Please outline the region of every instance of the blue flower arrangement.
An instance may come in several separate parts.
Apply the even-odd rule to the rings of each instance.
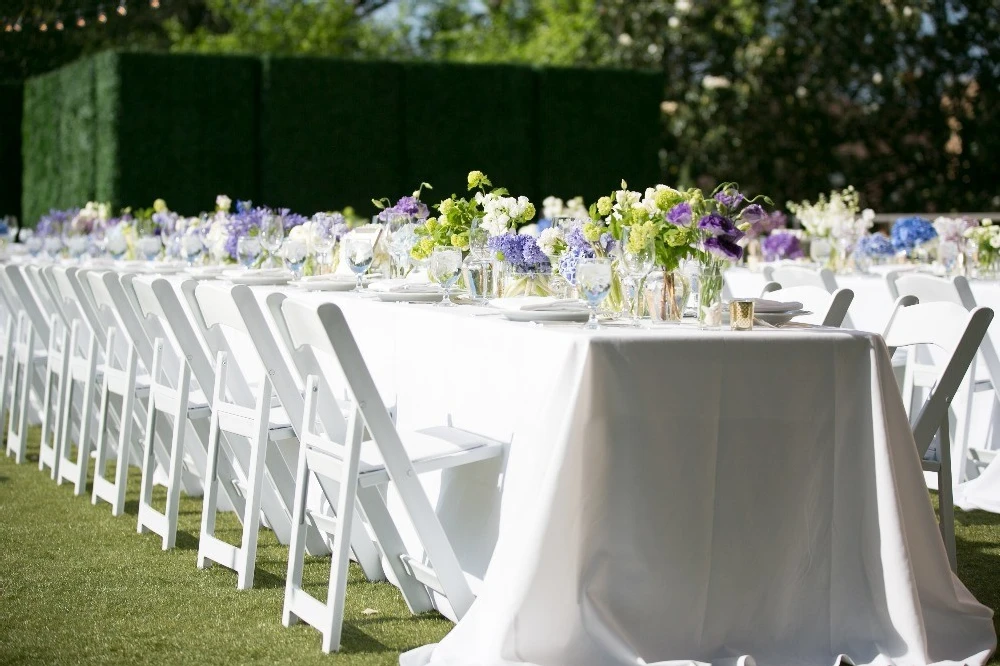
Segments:
[[[879,232],[862,238],[858,241],[856,252],[862,256],[873,258],[891,256],[896,252],[892,241],[887,237]]]
[[[893,247],[896,251],[907,251],[912,250],[920,245],[937,237],[937,231],[929,220],[919,217],[910,217],[897,220],[893,225],[891,231],[891,240]]]

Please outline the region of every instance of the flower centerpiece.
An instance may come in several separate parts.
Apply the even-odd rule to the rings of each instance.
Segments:
[[[982,220],[980,224],[964,230],[963,235],[971,246],[980,275],[992,277],[996,275],[1000,269],[1000,226],[994,224],[992,220],[988,218]]]
[[[347,221],[343,214],[338,212],[318,212],[309,219],[291,228],[288,234],[289,243],[301,243],[306,255],[302,269],[303,274],[309,276],[329,272],[333,269],[334,249],[348,231]]]
[[[40,217],[37,223],[33,234],[28,243],[28,249],[33,256],[44,250],[49,257],[55,257],[61,252],[63,245],[63,234],[78,213],[80,209],[69,209],[65,210],[51,209],[48,213]]]
[[[81,258],[89,251],[91,243],[91,235],[98,231],[104,232],[104,226],[110,217],[110,205],[106,203],[99,203],[91,201],[82,208],[77,210],[69,222],[63,229],[64,239],[69,256],[75,259]]]
[[[937,232],[930,220],[917,216],[897,219],[892,226],[890,236],[894,249],[899,253],[904,254],[909,258],[915,258],[926,255],[926,244],[937,238]]]
[[[505,233],[489,237],[487,244],[489,249],[496,254],[497,259],[503,262],[509,271],[508,280],[504,288],[504,296],[546,296],[551,294],[550,281],[552,266],[549,258],[542,250],[534,237],[526,234]]]
[[[799,220],[810,239],[810,255],[813,260],[835,269],[846,261],[854,244],[874,225],[874,212],[870,209],[860,210],[860,197],[852,185],[841,191],[833,191],[828,196],[821,194],[815,203],[807,201],[797,202],[788,202],[787,208]]]
[[[804,255],[799,238],[793,234],[785,232],[773,233],[760,239],[760,247],[765,261],[771,262],[783,260],[791,260],[803,258]]]
[[[376,219],[386,226],[382,240],[389,254],[391,274],[395,277],[403,277],[410,271],[410,254],[418,239],[415,231],[418,225],[424,224],[429,216],[429,207],[420,200],[424,189],[432,190],[432,186],[423,181],[412,195],[401,197],[393,206],[388,198],[371,201],[380,211]]]

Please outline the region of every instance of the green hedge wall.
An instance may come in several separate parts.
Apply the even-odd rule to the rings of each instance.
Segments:
[[[627,71],[562,69],[544,69],[539,71],[538,129],[539,133],[539,184],[544,194],[565,197],[580,195],[589,203],[619,187],[621,179],[625,179],[632,188],[640,189],[660,181],[658,157],[661,129],[659,114],[662,80],[658,73]]]
[[[403,139],[401,96],[401,65],[388,63],[366,63],[315,58],[272,57],[264,59],[263,86],[261,100],[260,166],[261,200],[271,205],[312,212],[353,205],[368,210],[368,199],[392,196],[414,186],[404,182],[405,154],[399,149]]]
[[[622,177],[638,188],[658,181],[660,76],[652,73],[535,69],[525,67],[354,62],[324,59],[104,53],[28,81],[24,92],[24,159],[23,216],[32,225],[48,208],[78,205],[95,198],[120,206],[146,207],[161,196],[178,212],[193,214],[212,207],[218,193],[307,213],[351,205],[363,213],[371,212],[370,198],[399,197],[426,180],[435,186],[430,202],[464,191],[467,172],[478,168],[515,193],[527,195],[538,204],[544,195],[585,196],[589,202],[615,188]]]
[[[124,205],[149,206],[157,198],[163,198],[175,210],[191,214],[212,207],[216,195],[223,191],[235,199],[256,199],[258,192],[257,172],[258,156],[257,134],[260,60],[247,57],[208,57],[186,55],[121,54],[118,58],[119,93],[118,98],[117,148],[120,177],[113,203]]]
[[[515,66],[415,64],[405,66],[403,93],[405,126],[406,181],[414,186],[425,180],[436,187],[432,199],[439,200],[454,192],[463,193],[469,170],[478,169],[486,173],[494,184],[537,200],[539,192],[536,173],[538,140],[536,119],[536,75],[533,69]]]
[[[0,85],[0,217],[10,215],[21,217],[22,147],[23,86],[20,82]]]

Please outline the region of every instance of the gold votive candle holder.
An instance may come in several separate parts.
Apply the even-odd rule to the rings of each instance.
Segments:
[[[749,331],[753,330],[754,313],[754,301],[750,299],[735,299],[730,302],[730,329],[734,331]]]

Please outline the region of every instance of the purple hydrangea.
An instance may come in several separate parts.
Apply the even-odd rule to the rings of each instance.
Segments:
[[[321,213],[314,214],[312,220],[322,235],[328,234],[333,239],[338,240],[344,236],[348,231],[348,226],[345,217],[340,213]]]
[[[592,244],[586,240],[584,236],[582,226],[576,225],[569,230],[565,235],[565,242],[567,243],[568,251],[577,253],[579,258],[592,258],[596,255]]]
[[[891,256],[895,253],[895,249],[891,240],[881,233],[876,233],[869,236],[865,236],[858,241],[855,251],[862,256],[869,257],[882,257]]]
[[[224,250],[234,259],[238,259],[237,245],[239,237],[249,235],[251,229],[259,229],[264,216],[271,213],[270,209],[262,207],[252,208],[251,202],[237,202],[237,214],[229,216],[227,223],[227,237]]]
[[[690,224],[692,217],[692,209],[690,204],[686,202],[675,205],[667,214],[667,221],[672,224],[680,226]]]
[[[63,210],[51,209],[48,214],[42,216],[37,223],[34,234],[40,237],[61,236],[64,230],[80,210],[79,208]]]
[[[789,233],[776,233],[761,239],[761,250],[766,261],[776,261],[786,259],[795,259],[802,258],[804,254],[798,237]]]
[[[276,213],[282,218],[284,230],[287,231],[308,221],[308,218],[299,214],[293,213],[287,208],[277,209]]]
[[[489,238],[487,246],[512,267],[516,273],[534,273],[551,271],[550,261],[538,245],[534,237],[521,234],[503,234]]]

